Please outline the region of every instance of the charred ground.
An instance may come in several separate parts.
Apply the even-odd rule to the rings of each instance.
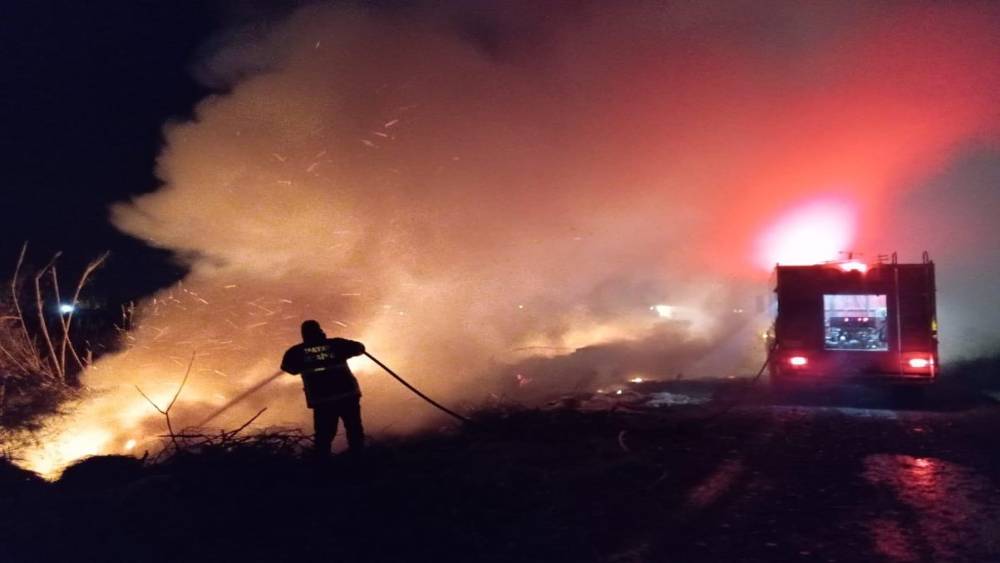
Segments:
[[[362,464],[339,458],[319,466],[294,454],[295,434],[268,442],[249,440],[192,449],[152,464],[119,457],[93,458],[70,468],[52,485],[6,464],[0,472],[5,509],[0,515],[5,537],[5,561],[118,560],[180,561],[333,559],[343,561],[556,561],[763,561],[786,560],[857,561],[1000,561],[1000,439],[993,430],[1000,421],[1000,407],[956,377],[930,398],[902,404],[883,390],[809,390],[782,396],[734,382],[647,384],[637,393],[664,391],[711,396],[709,403],[649,409],[621,404],[587,413],[585,398],[538,410],[495,409],[477,414],[476,425],[375,444]]]

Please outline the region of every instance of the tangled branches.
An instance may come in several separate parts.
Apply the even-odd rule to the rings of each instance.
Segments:
[[[197,354],[193,352],[183,377],[177,389],[168,404],[163,409],[136,385],[136,389],[156,411],[164,416],[167,434],[159,435],[160,439],[169,439],[169,445],[154,456],[153,461],[158,461],[179,453],[193,453],[211,450],[225,452],[253,450],[264,451],[274,454],[284,454],[293,455],[301,452],[306,445],[311,444],[311,437],[297,429],[272,429],[254,434],[242,435],[243,431],[259,418],[268,408],[264,407],[235,430],[221,430],[216,433],[203,432],[198,428],[187,428],[176,433],[169,413],[177,401],[187,382]]]
[[[72,331],[75,310],[81,305],[81,294],[92,274],[106,262],[109,253],[104,254],[87,264],[77,281],[70,300],[64,303],[60,290],[57,262],[62,253],[56,252],[44,266],[30,275],[32,294],[30,299],[23,299],[21,290],[25,280],[21,277],[29,244],[23,243],[9,285],[9,295],[0,301],[0,416],[6,424],[18,424],[51,410],[78,384],[78,374],[90,366],[92,355],[89,350],[81,351]],[[26,313],[24,301],[33,302],[33,315]],[[9,413],[4,409],[15,402],[19,412]],[[53,305],[61,306],[61,310],[53,311]]]
[[[178,454],[194,454],[211,452],[222,453],[246,452],[250,451],[279,456],[296,456],[312,446],[312,437],[299,429],[268,429],[249,434],[239,435],[242,430],[261,414],[260,412],[240,428],[232,431],[220,431],[216,433],[203,433],[195,431],[186,431],[181,434],[161,435],[160,438],[169,438],[171,447],[165,448],[149,459],[153,463],[159,462]]]

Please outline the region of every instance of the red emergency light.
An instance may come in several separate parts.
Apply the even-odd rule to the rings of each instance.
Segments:
[[[808,359],[803,356],[793,356],[788,359],[788,363],[793,366],[797,366],[799,367],[804,366],[808,364]]]
[[[933,359],[923,358],[911,358],[908,362],[909,366],[913,368],[919,369],[926,368],[933,364]]]

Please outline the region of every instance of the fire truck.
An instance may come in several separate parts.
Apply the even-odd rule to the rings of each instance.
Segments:
[[[935,381],[939,373],[934,264],[925,251],[921,263],[898,263],[895,253],[872,264],[853,259],[808,266],[777,266],[775,270],[775,292],[777,300],[777,313],[769,346],[771,382],[776,385],[810,382],[880,381],[911,384],[927,384]]]

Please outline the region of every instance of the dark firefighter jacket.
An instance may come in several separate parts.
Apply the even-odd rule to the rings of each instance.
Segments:
[[[289,348],[285,353],[280,367],[283,371],[294,374],[301,374],[308,407],[313,408],[318,405],[328,403],[345,398],[361,396],[360,388],[346,361],[349,358],[365,353],[364,345],[358,342],[340,338],[328,338],[319,342],[301,343]]]

